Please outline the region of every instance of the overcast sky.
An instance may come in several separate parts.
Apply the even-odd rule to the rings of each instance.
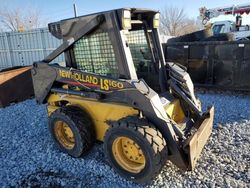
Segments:
[[[41,12],[42,17],[49,21],[56,21],[73,16],[73,3],[76,3],[78,10],[78,14],[82,15],[102,11],[112,9],[124,7],[133,7],[148,8],[152,9],[161,10],[166,6],[175,6],[180,7],[185,9],[186,13],[189,17],[196,18],[199,14],[199,7],[205,6],[208,8],[214,8],[224,6],[229,6],[235,4],[242,4],[249,3],[250,5],[250,0],[10,0],[8,1],[4,0],[0,0],[1,6],[5,5],[9,7],[18,7],[22,8],[33,7],[37,7]],[[250,24],[250,15],[243,15],[243,24]],[[215,20],[234,20],[233,16],[221,16]]]

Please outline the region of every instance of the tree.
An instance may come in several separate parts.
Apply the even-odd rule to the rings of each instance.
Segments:
[[[3,7],[5,8],[0,8],[0,20],[1,26],[0,24],[0,29],[6,31],[21,31],[33,29],[43,26],[42,22],[43,22],[39,12],[38,9],[32,8],[22,9],[20,8],[10,9],[7,7]]]
[[[188,18],[188,17],[186,14],[184,9],[182,8],[175,7],[171,6],[172,7],[165,7],[161,12],[161,25],[160,30],[163,35],[174,36],[179,36],[190,33],[196,31],[200,29],[200,25],[193,19]]]

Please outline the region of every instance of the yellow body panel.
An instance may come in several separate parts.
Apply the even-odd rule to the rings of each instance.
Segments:
[[[91,99],[78,96],[62,94],[61,95],[55,94],[51,94],[48,99],[48,115],[50,116],[52,112],[56,110],[56,109],[60,107],[55,105],[60,101],[67,101],[69,105],[73,105],[78,106],[85,110],[91,117],[93,121],[95,127],[96,135],[96,139],[102,141],[103,141],[104,136],[106,131],[109,127],[109,126],[106,121],[116,121],[124,117],[126,117],[132,115],[136,115],[139,113],[138,110],[124,104],[116,103],[111,103],[101,102],[94,99]]]
[[[47,108],[48,112],[48,116],[50,116],[54,111],[58,109],[58,106],[50,105],[49,104]]]
[[[173,119],[176,123],[180,123],[184,120],[185,116],[185,115],[180,104],[180,102],[177,98],[176,100],[172,101],[170,104],[165,107],[166,112],[172,120]]]

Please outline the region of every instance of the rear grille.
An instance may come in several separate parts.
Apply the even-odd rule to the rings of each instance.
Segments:
[[[57,23],[52,23],[48,25],[49,30],[52,35],[59,39],[62,39],[62,34],[61,27],[59,22],[55,22]]]

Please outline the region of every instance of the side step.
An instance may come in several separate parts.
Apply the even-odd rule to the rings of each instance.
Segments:
[[[5,107],[11,104],[12,103],[20,102],[32,97],[34,94],[33,85],[31,75],[31,67],[13,67],[13,68],[0,71],[0,107]]]

